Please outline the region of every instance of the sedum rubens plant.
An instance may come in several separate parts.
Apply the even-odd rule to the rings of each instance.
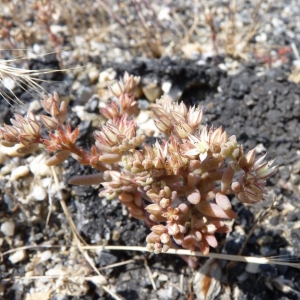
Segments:
[[[147,248],[156,253],[165,252],[176,243],[184,248],[194,250],[200,249],[203,254],[208,254],[210,247],[217,247],[216,233],[225,233],[231,231],[225,222],[236,217],[231,205],[228,195],[233,194],[240,202],[252,204],[264,200],[266,179],[276,171],[276,167],[272,166],[273,161],[263,162],[265,156],[255,161],[255,151],[251,150],[245,155],[241,145],[237,143],[235,136],[230,136],[221,128],[210,128],[202,125],[203,112],[195,107],[187,108],[184,103],[173,103],[168,96],[164,96],[151,106],[157,127],[165,137],[151,146],[145,143],[145,136],[140,134],[132,116],[139,111],[134,96],[135,89],[141,79],[126,73],[121,81],[113,83],[109,88],[118,101],[113,101],[100,111],[108,121],[94,133],[95,142],[88,151],[75,145],[80,129],[73,129],[66,123],[67,107],[66,102],[61,102],[57,94],[45,96],[41,103],[48,115],[35,116],[31,111],[24,118],[16,114],[10,125],[0,128],[0,141],[5,146],[13,146],[20,143],[19,153],[29,153],[41,146],[52,155],[46,162],[49,167],[61,163],[71,155],[83,165],[90,165],[100,173],[73,178],[70,183],[91,185],[101,182],[102,188],[99,195],[108,199],[118,198],[127,208],[134,218],[145,220],[151,231],[147,238]],[[48,136],[42,136],[41,125],[48,129]]]

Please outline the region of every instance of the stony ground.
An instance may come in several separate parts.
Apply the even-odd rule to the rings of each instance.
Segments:
[[[275,197],[275,204],[266,217],[254,230],[243,250],[242,255],[276,257],[282,260],[299,262],[300,252],[300,151],[300,102],[299,69],[299,54],[294,50],[300,48],[300,28],[297,19],[298,6],[292,1],[283,8],[280,3],[263,9],[269,10],[262,25],[251,39],[247,59],[243,55],[233,58],[219,46],[217,54],[212,47],[195,51],[190,55],[174,53],[155,59],[140,53],[127,51],[114,45],[103,43],[104,51],[88,56],[86,67],[75,71],[59,72],[42,75],[42,87],[49,92],[56,91],[70,103],[69,120],[72,127],[79,126],[81,130],[80,145],[84,148],[92,142],[92,132],[100,125],[99,108],[109,97],[105,81],[120,77],[125,71],[142,77],[142,91],[138,100],[142,112],[137,121],[142,128],[149,129],[148,104],[166,90],[174,100],[181,100],[190,105],[199,105],[205,112],[204,122],[209,125],[222,126],[230,134],[234,134],[247,151],[255,147],[258,155],[267,152],[269,160],[275,158],[279,170],[268,182],[269,194],[265,202],[249,207],[240,204],[236,199],[231,199],[238,217],[232,225],[232,232],[227,236],[219,235],[220,247],[214,251],[220,253],[237,254],[260,213],[267,211]],[[231,264],[227,261],[200,259],[197,270],[193,270],[178,256],[127,251],[90,251],[89,255],[104,277],[97,277],[86,258],[77,248],[65,214],[61,207],[51,171],[43,165],[44,157],[40,152],[22,157],[16,156],[8,149],[0,148],[0,247],[2,253],[23,246],[43,245],[51,248],[32,248],[13,252],[3,257],[0,266],[0,294],[3,299],[119,299],[205,299],[201,290],[201,274],[211,274],[214,286],[207,299],[300,299],[300,270],[286,265]],[[67,181],[74,175],[90,173],[94,170],[77,165],[71,157],[60,167],[56,169],[63,198],[79,233],[86,243],[132,246],[144,246],[149,229],[143,222],[131,219],[117,200],[108,201],[98,197],[98,187],[70,186]],[[37,113],[42,112],[38,102],[40,96],[36,91],[26,92],[16,85],[12,91],[25,103],[25,107],[16,105],[12,107],[1,98],[0,123],[8,123],[14,113],[25,114],[28,108]],[[28,64],[31,69],[56,69],[60,67],[56,54],[30,59]],[[251,22],[249,6],[254,11],[255,5],[250,3],[238,8],[237,23],[243,28]],[[220,8],[216,13],[215,24],[221,31],[227,11]],[[188,18],[191,13],[188,1],[186,7],[175,11],[182,17]],[[68,57],[68,51],[62,51],[63,57],[68,65],[77,56]],[[104,268],[119,261],[125,264],[114,268]],[[208,28],[200,26],[198,30],[208,33]],[[210,34],[206,34],[204,46],[210,40]],[[2,56],[7,59],[11,53],[7,50]],[[109,292],[104,292],[103,285],[109,288]],[[62,275],[58,280],[51,275]],[[61,245],[57,249],[50,245]],[[268,49],[261,54],[261,48]]]

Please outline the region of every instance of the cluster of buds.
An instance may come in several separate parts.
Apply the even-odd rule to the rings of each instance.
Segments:
[[[155,123],[157,127],[166,137],[170,137],[172,135],[177,137],[180,139],[186,139],[189,134],[194,134],[199,127],[202,121],[203,115],[203,111],[195,108],[195,106],[188,109],[184,103],[179,104],[172,102],[171,98],[164,95],[162,99],[157,100],[156,104],[151,105],[152,110],[156,118]]]
[[[103,115],[108,119],[120,118],[125,115],[130,116],[135,115],[138,111],[138,104],[135,100],[135,93],[136,89],[140,82],[141,78],[136,76],[130,75],[125,71],[124,77],[120,81],[116,81],[109,86],[109,88],[112,93],[118,100],[118,104],[112,101],[109,106],[100,110]]]
[[[4,124],[4,127],[0,128],[0,139],[2,144],[7,147],[12,147],[16,144],[22,143],[23,147],[18,150],[22,153],[28,153],[37,149],[39,144],[41,140],[40,130],[40,126],[34,114],[29,111],[25,117],[15,114],[15,119],[11,120],[12,125]]]
[[[215,234],[230,232],[230,227],[225,223],[237,217],[227,196],[231,194],[243,203],[253,203],[263,200],[267,192],[265,188],[266,179],[275,173],[276,167],[272,166],[273,161],[263,162],[265,156],[255,161],[255,151],[251,150],[245,155],[242,146],[237,143],[235,136],[229,136],[221,127],[215,128],[201,125],[203,115],[202,111],[194,107],[188,109],[184,103],[173,103],[168,96],[164,96],[151,106],[155,118],[156,127],[167,137],[151,146],[146,144],[141,149],[130,149],[122,155],[122,168],[118,172],[119,178],[126,177],[128,181],[116,185],[116,181],[107,181],[103,183],[104,187],[100,196],[117,197],[124,203],[128,200],[132,208],[137,191],[143,200],[146,213],[145,218],[152,231],[147,238],[147,248],[156,253],[165,252],[175,243],[185,248],[193,250],[199,249],[205,254],[209,253],[210,248],[218,245]],[[143,206],[139,201],[139,206],[135,206],[136,211],[141,210]],[[126,197],[123,195],[126,189]]]
[[[78,128],[73,129],[66,123],[67,113],[67,106],[65,102],[61,102],[57,94],[47,96],[40,102],[48,115],[35,116],[31,111],[24,118],[18,115],[11,121],[12,125],[4,125],[0,130],[0,141],[4,146],[22,145],[21,151],[26,152],[41,146],[53,155],[47,161],[48,166],[59,164],[71,155],[82,164],[89,165],[102,172],[96,174],[73,178],[71,184],[88,184],[102,183],[102,188],[99,195],[108,199],[118,198],[122,204],[126,206],[133,217],[145,220],[151,231],[147,238],[147,248],[156,253],[165,252],[175,243],[185,248],[193,250],[199,249],[206,255],[211,248],[218,245],[215,234],[229,232],[230,228],[225,222],[234,219],[236,215],[232,208],[228,195],[233,195],[243,203],[255,203],[263,200],[267,192],[265,188],[266,181],[277,169],[272,165],[273,161],[263,162],[265,155],[256,161],[254,149],[245,154],[242,147],[237,142],[235,136],[230,136],[221,128],[210,128],[202,125],[203,112],[195,107],[187,108],[184,103],[174,103],[168,96],[164,96],[151,106],[157,127],[165,137],[153,145],[146,145],[144,136],[137,133],[137,128],[133,118],[137,110],[134,92],[141,78],[126,74],[122,80],[113,84],[109,88],[118,99],[118,103],[113,101],[100,112],[109,120],[94,133],[95,143],[89,151],[78,147],[76,143],[79,133]],[[47,137],[42,136],[41,131],[42,124],[49,131]]]

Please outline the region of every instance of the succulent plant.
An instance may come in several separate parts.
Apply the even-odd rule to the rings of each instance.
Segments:
[[[151,146],[146,143],[144,135],[140,134],[133,117],[139,110],[133,94],[141,79],[125,73],[123,79],[108,86],[118,101],[113,101],[106,107],[100,110],[107,122],[94,132],[95,140],[89,151],[78,147],[76,143],[79,133],[79,128],[72,129],[66,122],[67,106],[57,94],[45,96],[41,103],[48,115],[40,115],[39,118],[29,111],[25,117],[17,115],[11,121],[12,125],[4,125],[0,130],[0,141],[5,146],[23,145],[18,151],[28,153],[42,147],[52,155],[47,161],[47,165],[58,165],[71,155],[80,163],[97,169],[100,173],[71,179],[70,184],[103,184],[99,195],[108,199],[118,198],[127,208],[134,218],[145,220],[151,231],[147,238],[147,248],[155,253],[166,252],[174,242],[184,248],[193,250],[200,249],[203,254],[208,254],[211,247],[217,247],[216,233],[230,232],[230,228],[225,221],[237,217],[227,195],[234,195],[239,201],[250,204],[264,200],[266,179],[276,172],[276,167],[272,166],[273,161],[263,162],[265,155],[256,161],[254,149],[244,154],[243,147],[237,143],[235,136],[229,136],[221,127],[217,128],[202,125],[203,111],[195,107],[188,108],[184,103],[174,103],[166,94],[150,106],[153,113],[155,124],[164,137]],[[41,125],[48,129],[48,136],[42,136]]]

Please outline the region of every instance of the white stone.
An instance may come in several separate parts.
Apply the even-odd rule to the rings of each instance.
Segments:
[[[4,176],[10,173],[14,166],[13,164],[8,164],[4,166],[3,166],[0,171],[0,173],[3,177]]]
[[[139,125],[144,123],[148,121],[149,119],[149,112],[147,111],[141,111],[135,121],[137,125],[138,124]]]
[[[81,85],[79,81],[74,81],[74,82],[71,88],[74,92],[75,91],[79,89]]]
[[[20,178],[24,177],[29,174],[30,170],[28,166],[20,166],[18,167],[12,171],[11,176],[11,180],[16,180]]]
[[[255,40],[258,42],[263,42],[267,41],[267,34],[263,32],[261,33],[255,37]]]
[[[172,86],[172,83],[168,81],[166,81],[162,83],[162,89],[165,94],[168,94]]]
[[[42,52],[41,47],[38,43],[37,44],[36,42],[33,46],[33,52],[36,54],[41,54],[41,50]]]
[[[47,270],[45,273],[46,276],[62,276],[66,274],[66,271],[62,270],[62,266],[60,265],[56,265],[55,268]]]
[[[42,107],[39,100],[35,100],[31,102],[29,106],[29,110],[33,112],[38,112]]]
[[[169,21],[173,19],[171,18],[170,14],[171,10],[170,7],[166,6],[164,6],[159,12],[157,18],[161,21],[165,20],[169,20]]]
[[[15,80],[9,77],[4,77],[2,80],[3,85],[9,90],[11,90],[9,91],[13,90],[16,86]]]
[[[158,276],[158,280],[161,281],[168,281],[169,279],[167,275],[165,274],[161,274]]]
[[[114,80],[116,76],[116,72],[112,69],[114,68],[109,68],[103,71],[99,74],[99,82],[108,82]]]
[[[45,251],[44,251],[41,256],[40,261],[41,262],[42,262],[46,261],[52,257],[52,252],[49,250]]]
[[[46,190],[43,187],[39,186],[35,186],[33,189],[32,193],[31,191],[31,195],[35,200],[39,201],[43,201],[46,198],[47,194]]]
[[[149,83],[149,84],[143,87],[142,86],[142,90],[145,96],[149,102],[154,102],[155,100],[160,98],[162,94],[162,90],[160,85],[156,83]]]
[[[97,82],[99,77],[99,71],[95,68],[91,68],[88,73],[88,76],[91,84],[93,84]]]
[[[298,69],[300,69],[300,59],[295,60],[293,61],[293,65]]]
[[[6,158],[4,154],[1,150],[2,145],[0,145],[0,164],[4,164],[5,160],[5,158]]]
[[[97,42],[93,40],[89,42],[91,43],[90,44],[91,50],[100,50],[102,52],[107,51],[107,46],[105,44]]]
[[[21,154],[17,152],[18,149],[24,147],[22,144],[16,144],[15,146],[11,147],[9,147],[1,146],[1,152],[5,154],[6,155],[13,157],[23,157],[24,155],[25,154]]]
[[[42,187],[46,189],[50,187],[52,182],[52,179],[49,177],[45,177],[47,178],[43,178],[41,181],[41,183]]]
[[[153,119],[149,119],[149,120],[144,123],[143,123],[139,125],[139,129],[143,130],[143,131],[147,136],[151,136],[158,137],[160,133],[160,132],[157,127],[156,127]]]
[[[185,58],[194,60],[199,59],[202,52],[202,51],[201,47],[199,43],[188,43],[181,47],[181,49],[184,54]]]
[[[50,24],[51,32],[52,32],[56,35],[62,33],[62,32],[66,33],[67,31],[67,27],[65,24],[64,26],[60,25],[52,24],[51,26]]]
[[[51,168],[46,165],[45,162],[45,155],[43,154],[41,154],[36,157],[30,162],[29,167],[30,171],[35,175],[46,176],[51,175]]]
[[[276,28],[284,27],[284,23],[283,20],[282,20],[278,18],[273,18],[271,21],[272,25]]]
[[[19,250],[17,251],[11,255],[9,257],[9,261],[10,259],[11,263],[15,264],[25,259],[26,258],[26,254],[25,250]]]
[[[7,236],[13,236],[14,234],[15,229],[15,225],[13,221],[7,221],[3,223],[2,222],[1,229],[2,233]]]
[[[75,44],[79,47],[83,47],[81,46],[86,44],[86,41],[84,37],[76,35],[74,39],[75,39]]]
[[[267,151],[266,150],[266,149],[262,143],[258,144],[255,148],[255,152],[259,154]]]

